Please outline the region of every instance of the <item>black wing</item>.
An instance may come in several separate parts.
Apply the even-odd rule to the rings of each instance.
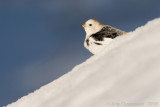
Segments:
[[[123,35],[125,32],[115,28],[107,25],[108,26],[106,26],[100,30],[100,31],[96,33],[91,35],[90,37],[92,37],[97,41],[103,41],[105,37],[106,38],[110,38],[113,39],[117,37],[118,36]]]

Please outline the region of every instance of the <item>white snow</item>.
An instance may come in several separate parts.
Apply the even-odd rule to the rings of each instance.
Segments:
[[[95,55],[90,58],[85,62],[81,64],[76,66],[73,70],[56,80],[42,87],[38,90],[28,95],[23,97],[17,101],[13,103],[8,105],[7,107],[160,107],[160,19],[155,19],[144,26],[140,27],[134,31],[127,34],[127,35],[119,37],[106,47],[105,51],[99,54]]]

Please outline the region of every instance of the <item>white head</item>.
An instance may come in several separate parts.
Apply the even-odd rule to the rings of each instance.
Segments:
[[[90,35],[95,33],[101,30],[105,25],[98,21],[99,20],[93,19],[89,19],[89,20],[85,22],[86,23],[81,26],[83,26],[85,30],[87,35]]]

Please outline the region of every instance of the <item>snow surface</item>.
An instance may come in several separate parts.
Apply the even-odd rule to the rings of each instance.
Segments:
[[[23,97],[16,102],[8,105],[7,107],[160,107],[160,45],[160,19],[155,19],[144,26],[140,27],[133,32],[131,32],[123,36],[117,38],[110,44],[106,48],[106,50],[99,54],[95,55],[90,58],[85,62],[75,67],[72,71],[68,73],[56,80],[42,87],[38,90],[28,95]]]

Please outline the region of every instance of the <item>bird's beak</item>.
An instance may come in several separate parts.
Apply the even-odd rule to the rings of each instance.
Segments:
[[[81,26],[85,28],[87,26],[84,24]]]

